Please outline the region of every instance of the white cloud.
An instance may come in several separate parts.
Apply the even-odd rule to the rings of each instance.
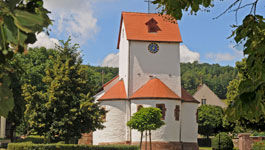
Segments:
[[[119,53],[115,54],[111,53],[112,54],[107,55],[104,59],[101,65],[101,66],[106,67],[119,67]]]
[[[206,54],[206,56],[207,58],[215,61],[215,62],[230,61],[235,59],[236,57],[232,55],[229,53],[210,53]]]
[[[219,62],[230,61],[242,59],[244,55],[243,56],[243,51],[230,44],[229,47],[232,51],[232,53],[210,53],[206,54],[206,58],[210,59],[216,62]]]
[[[31,44],[27,45],[32,48],[37,47],[44,47],[48,49],[54,49],[56,44],[59,45],[59,41],[58,40],[54,38],[50,38],[46,33],[42,32],[36,35],[37,41],[33,44]]]
[[[187,46],[183,44],[184,45],[180,45],[180,62],[186,63],[189,62],[191,63],[195,61],[199,61],[200,59],[200,54],[197,52],[191,51],[191,50],[187,48]]]
[[[97,32],[98,31],[97,20],[93,14],[93,10],[91,6],[91,1],[87,0],[44,0],[44,7],[48,9],[51,13],[50,16],[52,20],[54,20],[53,24],[55,25],[56,29],[55,31],[53,28],[53,33],[57,34],[58,35],[62,35],[62,34],[67,36],[69,35],[72,37],[73,41],[81,44],[85,43],[87,39],[92,39]]]
[[[183,62],[190,62],[199,61],[200,57],[200,54],[196,52],[194,52],[188,49],[185,45],[181,45],[180,48],[180,61]],[[101,65],[101,66],[110,67],[118,67],[119,65],[119,53],[113,54],[115,53],[110,53],[112,54],[107,55],[104,59]]]

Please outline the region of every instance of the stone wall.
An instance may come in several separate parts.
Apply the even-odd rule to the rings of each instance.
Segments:
[[[78,140],[78,144],[88,145],[92,145],[93,143],[93,133],[86,133],[82,134],[82,137]]]
[[[264,140],[265,140],[265,137],[258,137],[250,136],[250,133],[242,133],[238,135],[239,139],[238,145],[239,149],[240,150],[251,150],[252,144],[256,142],[258,142]]]

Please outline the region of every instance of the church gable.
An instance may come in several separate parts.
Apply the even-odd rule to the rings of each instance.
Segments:
[[[124,23],[127,37],[127,40],[146,41],[151,41],[172,42],[182,42],[182,40],[179,28],[177,23],[172,23],[171,21],[167,20],[166,15],[162,16],[158,14],[135,13],[131,12],[123,12],[121,18],[121,26],[123,22]],[[121,27],[120,25],[120,30],[118,44],[117,46],[119,50],[119,45],[121,33]],[[156,32],[149,32],[151,31],[158,31]],[[148,24],[150,25],[146,25],[146,23]]]

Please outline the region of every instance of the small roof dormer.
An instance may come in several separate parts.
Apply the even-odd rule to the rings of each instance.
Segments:
[[[148,32],[151,33],[157,33],[158,31],[162,31],[161,30],[158,25],[158,22],[153,18],[151,18],[148,22],[144,23],[148,26]]]

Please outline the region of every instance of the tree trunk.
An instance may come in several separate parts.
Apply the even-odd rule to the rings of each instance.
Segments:
[[[141,135],[140,144],[140,150],[141,150],[142,146],[142,143],[143,131],[141,131]]]
[[[147,145],[148,145],[147,141],[147,137],[148,133],[147,134],[148,131],[146,129],[146,141],[145,150],[147,150]]]
[[[15,130],[14,127],[11,127],[11,129],[9,131],[10,138],[11,142],[14,142],[14,135],[13,135]]]
[[[151,135],[151,130],[149,130],[149,134],[150,146],[150,150],[152,150]]]

